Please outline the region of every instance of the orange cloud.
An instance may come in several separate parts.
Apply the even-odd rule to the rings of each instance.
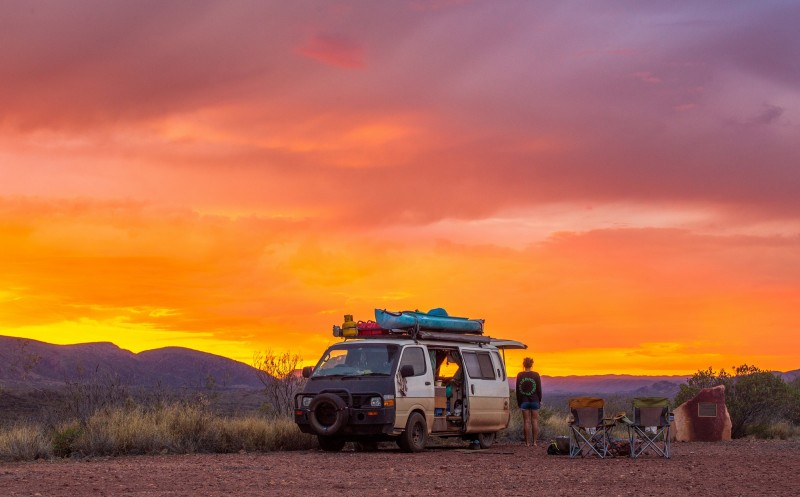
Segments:
[[[172,341],[249,360],[253,351],[268,347],[294,349],[311,362],[332,339],[328,330],[348,312],[369,320],[375,307],[394,309],[447,307],[452,314],[486,318],[489,334],[527,342],[543,373],[632,372],[684,373],[709,364],[726,367],[758,356],[762,367],[792,368],[799,342],[787,332],[800,324],[795,311],[799,275],[778,270],[785,266],[798,267],[796,241],[753,239],[751,244],[769,246],[774,258],[754,265],[742,239],[702,237],[675,230],[620,230],[561,235],[524,249],[389,239],[294,221],[210,216],[130,202],[50,201],[7,199],[0,203],[0,257],[4,262],[4,292],[0,297],[0,323],[6,333],[43,339],[81,341],[104,335],[139,349]]]

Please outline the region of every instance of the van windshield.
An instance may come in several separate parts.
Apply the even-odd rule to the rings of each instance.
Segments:
[[[400,350],[399,345],[389,344],[374,344],[351,343],[333,346],[327,351],[314,370],[312,378],[331,376],[357,376],[380,375],[391,375]]]

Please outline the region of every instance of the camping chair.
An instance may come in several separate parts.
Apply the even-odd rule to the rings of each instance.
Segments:
[[[641,397],[633,399],[633,420],[627,423],[628,427],[630,446],[630,458],[638,457],[650,448],[658,456],[670,458],[670,426],[671,416],[668,399],[661,397]]]
[[[578,397],[569,400],[570,417],[568,422],[569,426],[569,454],[571,458],[579,456],[583,457],[594,454],[601,458],[609,454],[609,431],[613,428],[615,423],[613,419],[609,420],[604,418],[604,399],[592,397]]]

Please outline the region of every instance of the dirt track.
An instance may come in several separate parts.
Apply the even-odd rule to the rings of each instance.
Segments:
[[[0,495],[7,496],[236,496],[413,495],[429,497],[440,495],[522,496],[543,495],[664,495],[737,496],[741,495],[800,496],[800,441],[764,441],[738,440],[724,443],[674,444],[671,461],[647,456],[642,459],[571,459],[561,456],[547,456],[544,447],[529,448],[519,445],[497,445],[488,450],[474,451],[457,448],[435,448],[419,454],[405,454],[391,447],[375,453],[357,453],[347,450],[334,454],[315,451],[231,454],[145,456],[0,464]]]

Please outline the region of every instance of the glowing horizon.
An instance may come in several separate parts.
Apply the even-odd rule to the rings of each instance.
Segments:
[[[347,313],[368,321],[377,307],[391,310],[445,308],[452,314],[485,319],[488,335],[527,342],[528,351],[506,353],[511,373],[527,355],[541,374],[688,374],[711,366],[718,370],[745,363],[780,371],[797,369],[800,344],[800,152],[796,144],[800,89],[795,62],[800,55],[794,23],[800,8],[789,1],[733,2],[724,11],[687,1],[661,6],[599,2],[583,6],[472,1],[277,4],[207,3],[185,6],[94,0],[77,6],[46,0],[34,6],[3,6],[4,41],[0,50],[0,334],[58,343],[109,341],[133,352],[170,345],[189,347],[249,363],[255,351],[291,349],[311,365],[334,339],[329,331]]]

